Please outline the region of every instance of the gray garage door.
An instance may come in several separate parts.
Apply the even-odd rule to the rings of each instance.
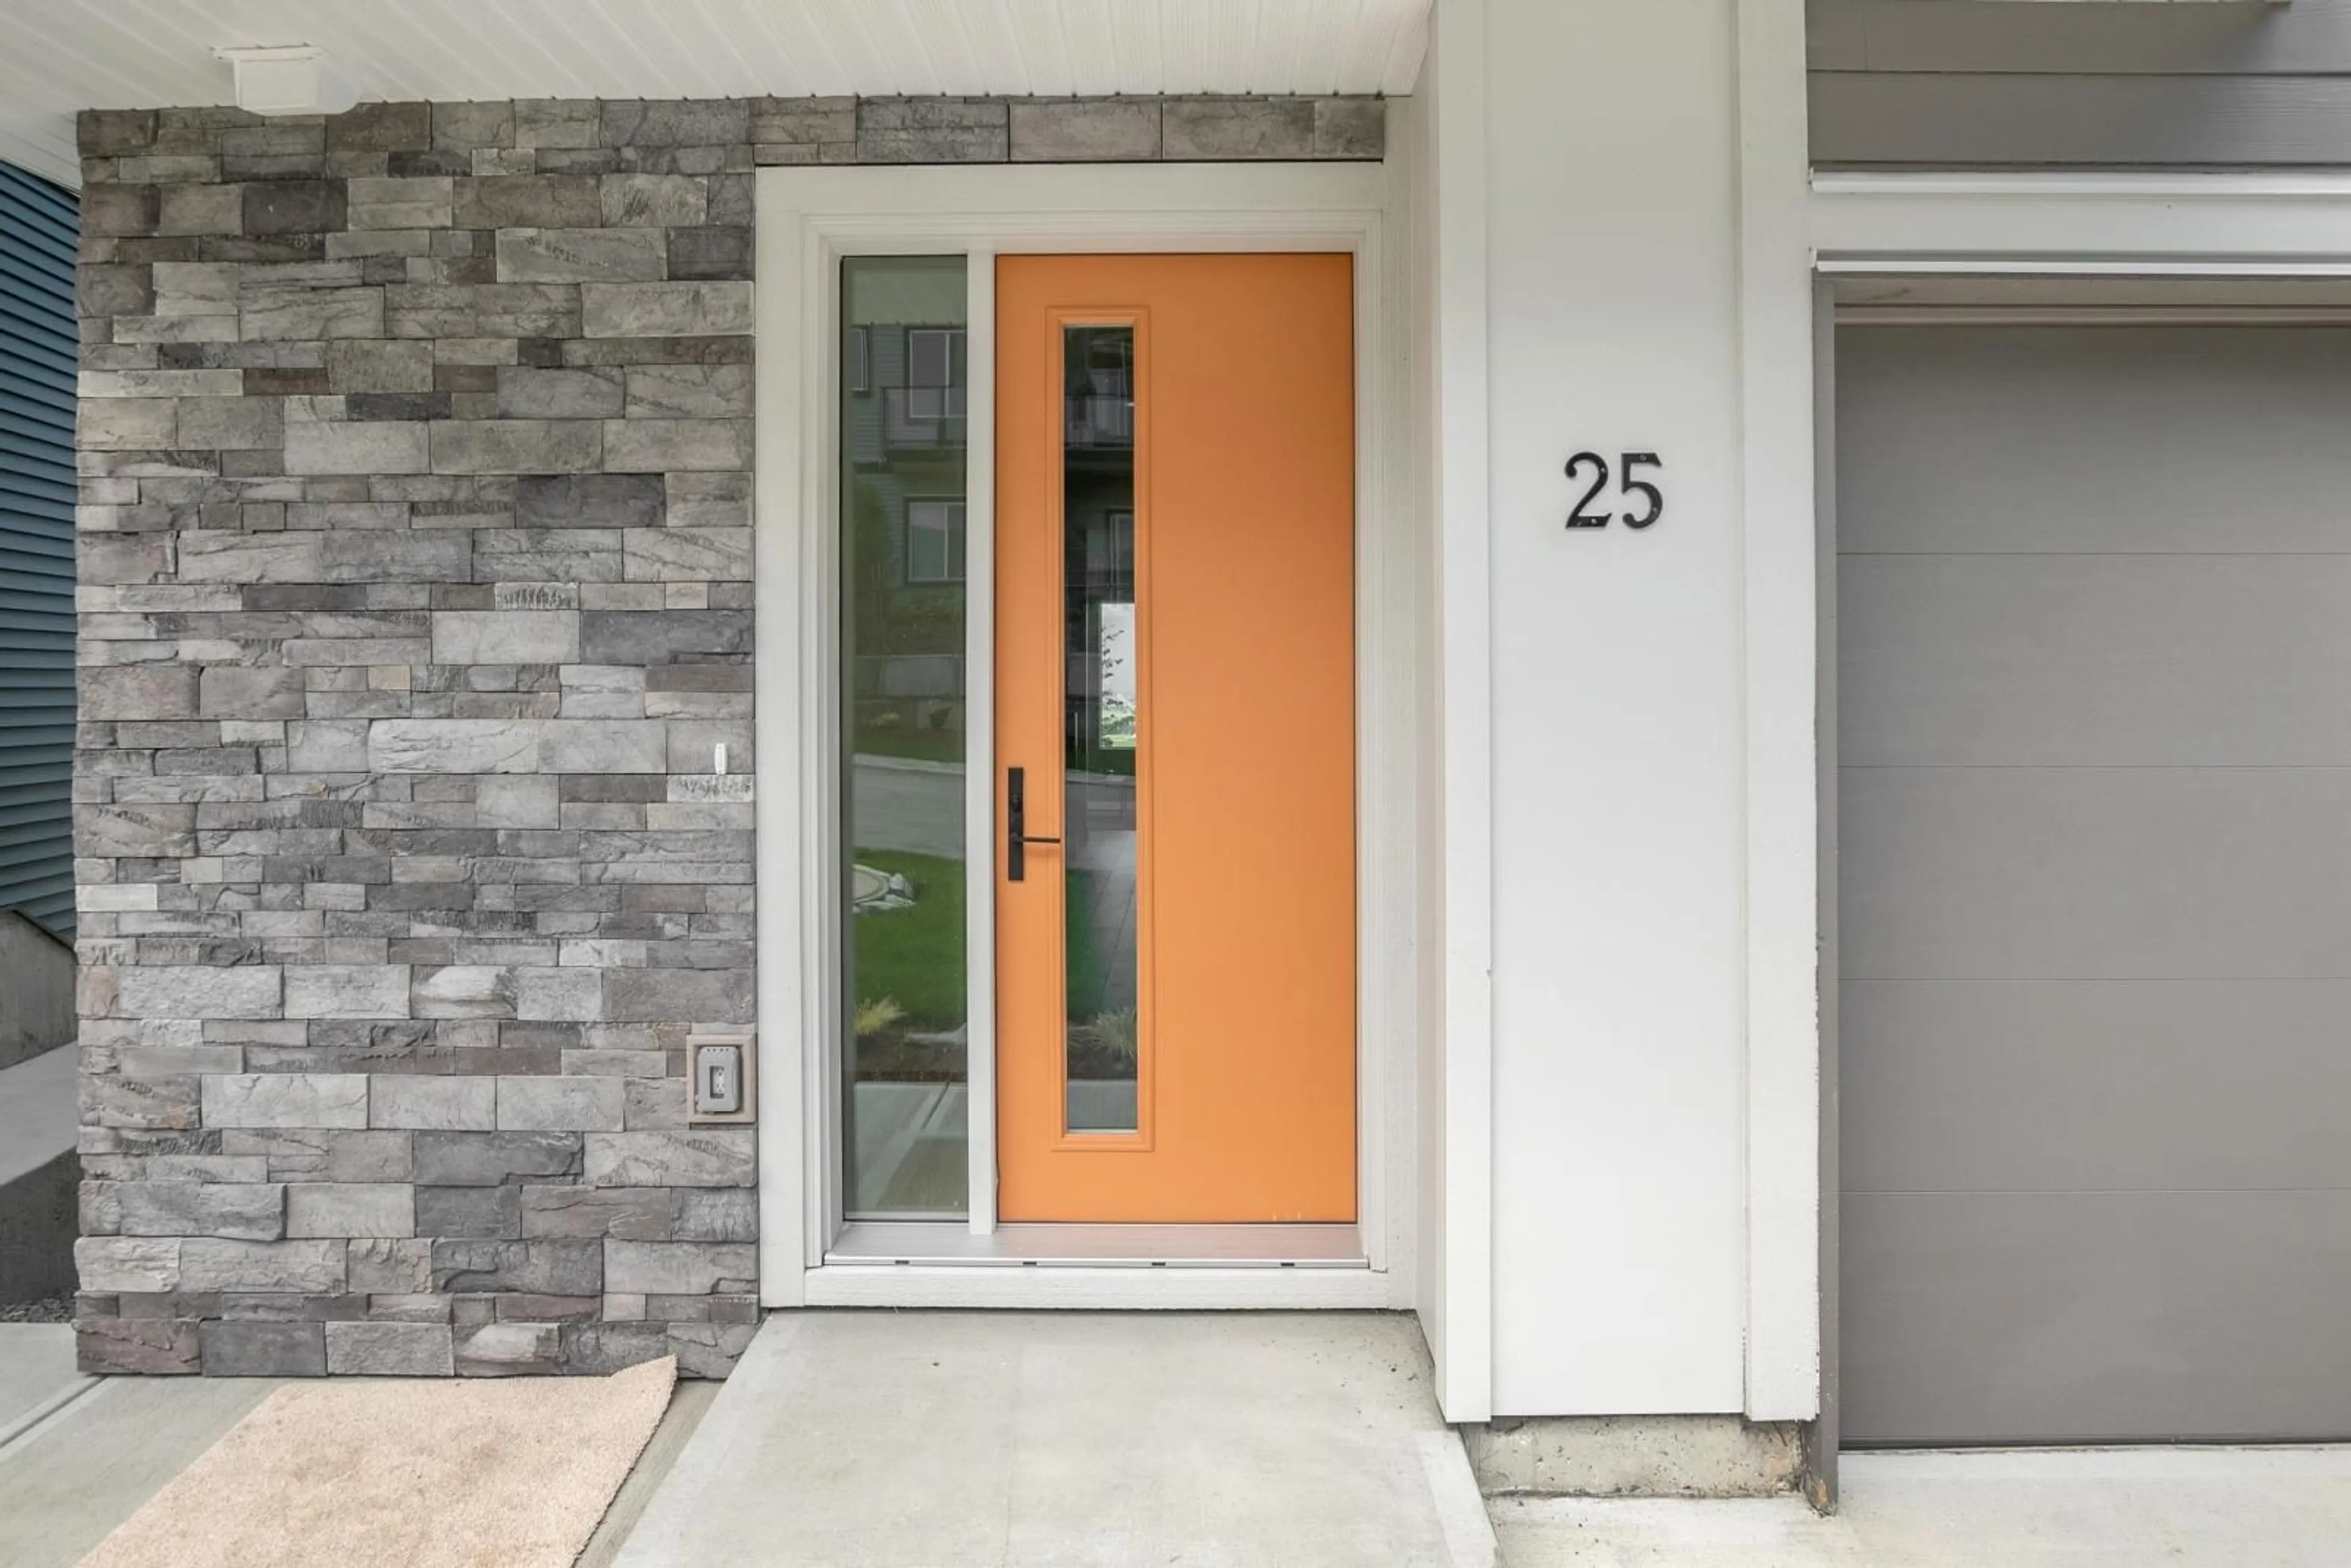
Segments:
[[[1839,337],[1838,414],[1843,1414],[1855,1442],[2351,1437],[2351,331],[2297,328],[1848,329]]]

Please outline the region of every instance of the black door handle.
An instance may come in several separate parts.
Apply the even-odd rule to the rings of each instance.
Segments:
[[[1025,768],[1012,767],[1008,768],[1008,879],[1012,882],[1025,881],[1025,849],[1029,843],[1060,844],[1060,837],[1032,836],[1025,832],[1026,800]]]

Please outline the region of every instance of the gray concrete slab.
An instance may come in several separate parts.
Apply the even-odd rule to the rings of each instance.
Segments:
[[[73,1328],[68,1323],[0,1323],[0,1452],[5,1452],[11,1438],[68,1398],[95,1385],[96,1380],[83,1376],[77,1369]]]
[[[108,1378],[0,1447],[0,1559],[10,1568],[68,1568],[280,1385],[272,1379]]]
[[[669,1406],[573,1568],[610,1568],[725,1385],[694,1378],[677,1383]]]
[[[1771,1500],[1493,1499],[1491,1508],[1504,1561],[1512,1568],[2099,1568],[2159,1563],[2180,1568],[2341,1568],[2351,1536],[2351,1448],[2157,1448],[1844,1454],[1841,1460],[1843,1503],[1838,1516],[1823,1519],[1792,1496]]]
[[[1417,1322],[1402,1314],[808,1312],[772,1315],[655,1496],[618,1561],[622,1568],[732,1562],[879,1568],[1078,1564],[1446,1565],[1490,1564],[1493,1542],[1458,1441],[1437,1413]]]
[[[77,1075],[78,1051],[69,1047],[51,1051],[0,1071],[0,1186],[39,1167],[74,1147],[78,1133]]]
[[[76,1037],[76,966],[73,947],[14,908],[0,910],[0,1070],[65,1045]]]

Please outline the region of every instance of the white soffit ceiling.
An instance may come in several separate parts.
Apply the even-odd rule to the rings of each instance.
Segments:
[[[1408,93],[1419,68],[1430,0],[0,0],[0,157],[68,183],[77,180],[72,115],[80,109],[207,106],[235,102],[230,66],[214,54],[221,47],[308,44],[325,48],[328,67],[360,100],[485,99],[520,97],[701,98],[801,95],[1324,93]]]

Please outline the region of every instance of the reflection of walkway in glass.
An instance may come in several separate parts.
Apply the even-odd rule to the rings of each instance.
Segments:
[[[962,1214],[967,1204],[967,1089],[963,1083],[866,1082],[854,1084],[851,1121],[855,1136],[854,1186],[848,1207],[851,1213],[915,1213]]]
[[[965,858],[966,768],[960,764],[860,754],[852,758],[849,806],[855,842],[860,846],[961,860]]]
[[[1139,1045],[1137,933],[1137,829],[1135,781],[1124,777],[1074,773],[1068,776],[1068,821],[1073,833],[1070,848],[1067,975],[1070,1058],[1065,1113],[1071,1131],[1126,1131],[1136,1127]]]
[[[1070,897],[1084,899],[1084,908],[1071,910],[1072,936],[1081,930],[1092,963],[1083,969],[1071,954],[1069,1007],[1071,1022],[1081,1023],[1103,1013],[1134,1009],[1137,1004],[1137,840],[1134,782],[1130,779],[1099,775],[1071,775],[1068,786],[1071,805],[1083,825],[1071,845]]]

